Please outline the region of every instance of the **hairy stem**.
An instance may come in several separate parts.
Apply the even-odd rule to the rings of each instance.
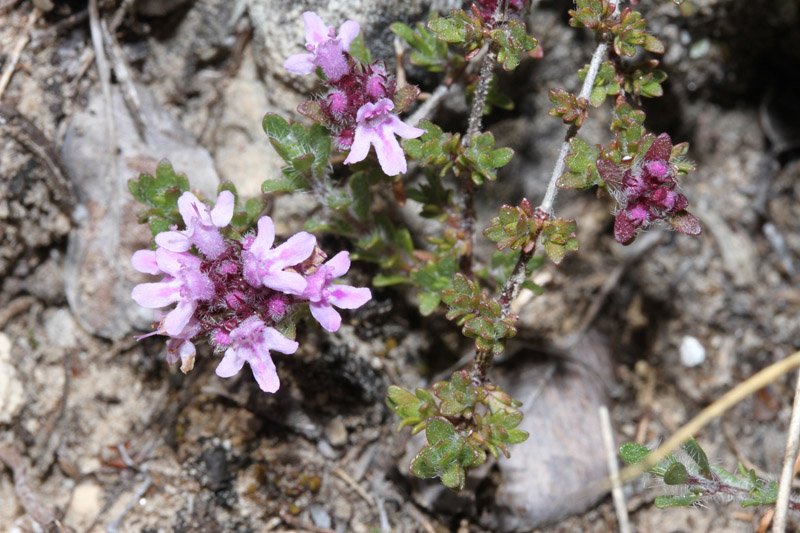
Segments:
[[[462,140],[462,145],[465,149],[470,145],[471,139],[481,131],[483,115],[496,60],[496,52],[489,48],[486,52],[481,63],[479,78],[475,91],[471,110],[469,118],[467,131]],[[462,177],[463,212],[461,222],[461,229],[463,233],[466,246],[465,253],[462,259],[461,269],[469,275],[471,270],[476,214],[474,203],[475,184],[470,175]]]
[[[559,177],[563,174],[566,160],[570,147],[569,142],[577,133],[579,128],[571,125],[567,130],[544,197],[536,212],[536,216],[544,220],[552,217],[554,213],[553,209],[557,192],[557,184]],[[525,274],[528,263],[533,256],[539,236],[537,233],[533,241],[533,248],[528,252],[522,251],[511,275],[506,282],[501,292],[500,299],[503,318],[507,318],[511,310],[511,303],[518,293],[525,280]],[[600,42],[594,52],[589,67],[578,97],[588,99],[590,95],[602,62],[606,56],[608,49],[608,43]],[[476,355],[473,373],[473,380],[483,383],[488,368],[491,364],[493,357],[491,353],[483,353],[479,350]],[[618,0],[609,0],[616,12],[618,6]]]
[[[703,496],[727,495],[733,497],[737,500],[742,501],[751,497],[751,489],[728,484],[717,476],[710,480],[693,476],[689,476],[686,483],[690,486],[696,487],[702,491]],[[792,510],[800,510],[800,500],[793,498],[787,492],[786,497],[786,506]],[[773,531],[780,531],[781,533],[785,531],[785,514],[783,520],[783,527],[780,529],[773,529]],[[773,527],[781,522],[773,520]],[[780,493],[777,500],[780,501]]]

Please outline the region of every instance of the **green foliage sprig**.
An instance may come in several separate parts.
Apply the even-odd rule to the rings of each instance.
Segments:
[[[528,438],[528,432],[518,429],[523,417],[518,408],[520,404],[496,386],[488,384],[474,384],[466,371],[458,371],[447,380],[434,383],[430,390],[419,388],[413,392],[398,386],[390,386],[387,395],[387,403],[400,419],[399,427],[412,426],[412,435],[424,430],[427,443],[411,462],[410,469],[413,474],[422,478],[440,478],[445,486],[459,490],[464,488],[467,471],[486,462],[488,453],[497,458],[501,454],[508,456],[508,446],[522,442]]]
[[[745,468],[740,462],[734,472],[711,464],[706,453],[695,439],[689,439],[682,445],[682,455],[669,454],[665,459],[649,470],[650,474],[662,480],[665,485],[680,489],[682,494],[657,496],[653,502],[657,508],[684,507],[700,504],[706,499],[722,495],[734,498],[743,507],[774,505],[777,498],[778,486],[777,482],[759,478],[754,470]],[[652,451],[645,446],[634,443],[624,443],[619,450],[620,456],[626,464],[631,465],[644,461]],[[800,510],[800,501],[793,499],[789,503],[791,509]]]

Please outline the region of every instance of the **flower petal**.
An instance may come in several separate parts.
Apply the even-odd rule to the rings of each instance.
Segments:
[[[291,354],[295,353],[299,346],[298,342],[289,339],[274,328],[270,327],[266,327],[263,333],[263,337],[264,345],[268,347],[268,349],[280,352],[286,354]]]
[[[180,300],[180,284],[175,280],[167,282],[149,283],[140,284],[135,286],[132,291],[131,296],[134,301],[142,307],[154,309],[164,307]]]
[[[306,33],[306,40],[308,44],[317,45],[330,38],[330,29],[316,13],[311,11],[307,11],[302,14]]]
[[[346,309],[355,309],[360,307],[370,300],[372,296],[369,288],[358,288],[346,285],[331,285],[328,299],[329,303],[339,308]]]
[[[394,176],[403,173],[407,170],[405,155],[399,143],[392,132],[389,128],[384,128],[379,131],[377,137],[379,142],[374,142],[375,148],[379,163],[383,172],[388,176]]]
[[[173,252],[184,252],[189,250],[191,246],[191,243],[189,239],[183,232],[175,231],[165,231],[167,232],[162,232],[156,235],[155,240],[158,246]]]
[[[326,303],[310,303],[310,310],[312,315],[320,324],[324,329],[330,332],[337,332],[341,325],[341,317],[337,311],[333,307]]]
[[[256,258],[261,259],[267,254],[272,246],[275,237],[274,224],[272,220],[269,216],[262,216],[258,222],[258,226],[257,235],[252,244],[250,250]]]
[[[348,251],[341,251],[332,258],[328,260],[325,264],[330,270],[331,276],[334,278],[338,278],[346,274],[350,267],[351,263]]]
[[[177,336],[181,334],[191,319],[194,312],[197,306],[197,302],[190,300],[183,300],[178,303],[175,309],[169,312],[164,319],[163,323],[164,331],[171,336]]]
[[[288,71],[294,74],[303,75],[311,74],[315,70],[314,55],[309,53],[303,53],[301,54],[294,54],[288,57],[284,62],[283,67]]]
[[[139,272],[156,275],[160,274],[162,272],[157,263],[155,251],[149,250],[137,250],[133,255],[131,259],[131,263],[135,269]]]
[[[296,265],[304,261],[310,257],[316,245],[316,239],[312,234],[305,232],[299,232],[284,243],[272,250],[269,255],[273,265],[277,265],[283,268]]]
[[[178,355],[180,356],[181,364],[180,370],[185,374],[189,372],[194,368],[196,351],[194,344],[192,342],[187,340],[181,344],[178,351]]]
[[[403,138],[409,139],[419,137],[425,133],[425,130],[407,124],[394,114],[389,116],[389,125],[395,134]]]
[[[274,363],[268,353],[247,361],[250,365],[253,374],[259,386],[264,392],[273,393],[279,389],[280,383]]]
[[[233,216],[235,201],[235,196],[229,191],[225,190],[220,192],[215,205],[210,214],[212,223],[219,228],[227,226],[230,222]]]
[[[358,22],[351,20],[347,20],[340,26],[337,37],[341,42],[342,47],[344,51],[349,51],[350,45],[360,31],[360,26]]]
[[[198,199],[193,193],[186,191],[179,197],[177,202],[179,211],[188,231],[193,227],[195,218],[199,218],[202,222],[211,223],[207,206]]]
[[[244,365],[245,361],[237,355],[236,350],[228,347],[223,358],[218,365],[215,371],[216,375],[223,378],[229,378],[239,373]]]
[[[350,165],[366,159],[369,152],[369,145],[371,144],[372,140],[371,130],[366,126],[358,125],[360,126],[356,126],[356,132],[353,138],[353,144],[350,145],[350,152],[344,162],[345,165]]]
[[[306,288],[307,283],[304,277],[298,273],[283,271],[271,271],[262,278],[263,285],[274,290],[288,294],[299,295],[303,293]]]

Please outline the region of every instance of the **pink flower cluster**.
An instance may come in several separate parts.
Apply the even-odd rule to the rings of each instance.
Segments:
[[[640,162],[627,169],[608,160],[600,158],[597,162],[598,172],[616,195],[620,205],[615,218],[614,230],[615,240],[624,244],[632,241],[638,229],[647,227],[658,220],[663,220],[670,224],[676,231],[691,235],[697,235],[702,231],[698,219],[686,211],[688,204],[687,198],[677,190],[676,172],[670,162],[673,144],[668,134],[661,134],[654,141]]]
[[[371,299],[370,289],[332,283],[350,269],[349,253],[343,250],[325,263],[326,256],[318,247],[314,236],[302,231],[276,247],[273,220],[267,216],[260,217],[256,234],[249,234],[238,240],[227,238],[219,231],[230,223],[234,209],[234,195],[223,190],[212,210],[188,191],[178,199],[178,207],[186,229],[161,232],[156,237],[157,250],[139,250],[133,254],[132,263],[135,269],[144,273],[163,276],[159,282],[138,284],[132,291],[132,298],[142,307],[158,309],[177,304],[162,316],[155,334],[170,336],[167,345],[170,362],[181,361],[181,368],[185,373],[193,368],[196,351],[194,340],[206,337],[212,346],[224,355],[216,370],[218,377],[232,377],[247,363],[260,387],[264,392],[276,392],[280,381],[269,352],[293,354],[299,343],[284,336],[278,329],[292,319],[293,311],[307,304],[312,316],[328,331],[337,331],[342,323],[337,309],[356,309]],[[199,254],[192,253],[193,246]]]
[[[334,134],[339,149],[351,151],[343,163],[350,164],[364,160],[373,146],[384,174],[392,176],[405,172],[407,168],[405,155],[396,137],[415,138],[423,134],[424,130],[405,124],[394,112],[395,83],[381,64],[361,65],[349,52],[350,46],[360,30],[358,23],[353,21],[345,21],[337,32],[335,28],[327,26],[315,12],[304,12],[303,17],[306,34],[306,53],[291,55],[283,65],[290,72],[303,75],[310,74],[318,67],[324,75],[328,90],[318,103],[322,121]]]

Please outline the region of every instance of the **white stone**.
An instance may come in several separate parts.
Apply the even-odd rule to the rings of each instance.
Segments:
[[[71,501],[66,513],[65,517],[67,521],[71,526],[83,529],[89,527],[102,508],[104,493],[103,489],[98,485],[90,481],[82,483],[75,487]]]
[[[706,350],[699,340],[692,336],[684,336],[680,345],[680,359],[682,364],[687,367],[694,367],[703,363],[706,357]]]
[[[45,332],[51,343],[55,346],[63,348],[74,348],[77,344],[76,329],[78,326],[68,308],[63,308],[55,311],[46,318],[44,326]]]
[[[19,378],[16,370],[12,363],[11,356],[11,342],[7,335],[0,333],[0,424],[8,424],[13,420],[22,408],[24,391],[22,383]]]

